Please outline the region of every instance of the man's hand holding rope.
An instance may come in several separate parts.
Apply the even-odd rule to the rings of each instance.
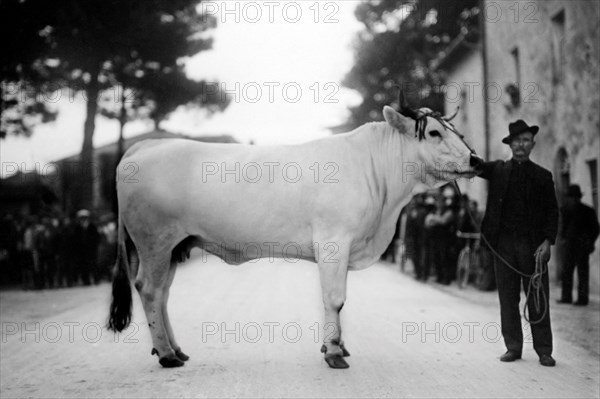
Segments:
[[[550,258],[551,254],[549,241],[545,240],[537,249],[534,254],[536,263],[536,267],[529,284],[527,297],[533,289],[533,299],[536,312],[539,314],[541,310],[541,303],[545,304],[544,313],[540,319],[531,323],[534,324],[542,320],[548,309],[547,299],[542,286],[542,274],[547,271],[546,265]],[[540,298],[540,293],[544,297]]]
[[[550,244],[549,240],[545,240],[537,249],[534,254],[536,262],[536,271],[540,273],[543,269],[543,267],[549,260],[551,255]]]

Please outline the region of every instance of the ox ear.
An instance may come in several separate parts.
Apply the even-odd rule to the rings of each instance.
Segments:
[[[399,113],[389,106],[385,105],[383,109],[383,114],[384,118],[389,125],[402,133],[407,131],[406,126],[410,119],[405,117]]]

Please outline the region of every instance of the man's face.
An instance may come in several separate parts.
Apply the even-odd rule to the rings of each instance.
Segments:
[[[511,149],[514,158],[518,160],[524,160],[528,159],[531,152],[535,144],[533,138],[533,134],[530,132],[523,132],[513,138],[509,145]]]

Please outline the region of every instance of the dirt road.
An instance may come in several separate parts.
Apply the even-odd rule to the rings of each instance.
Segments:
[[[390,265],[380,264],[364,271],[349,273],[348,298],[342,314],[346,346],[351,353],[349,370],[328,369],[319,352],[323,335],[321,298],[316,265],[307,262],[261,261],[236,267],[225,265],[218,259],[197,257],[179,268],[172,290],[169,306],[176,334],[183,349],[191,358],[182,369],[162,369],[156,356],[150,357],[150,337],[139,299],[134,291],[134,323],[123,334],[115,335],[104,329],[110,294],[110,285],[49,291],[7,291],[0,293],[0,319],[2,330],[0,349],[0,397],[435,397],[598,397],[600,392],[600,359],[596,350],[575,341],[568,325],[561,324],[560,309],[554,306],[556,368],[541,367],[529,342],[522,360],[508,365],[497,360],[504,350],[499,328],[499,311],[491,293],[481,293],[482,300],[458,296],[434,286],[417,282]],[[584,324],[592,322],[598,311],[587,308],[578,319]]]

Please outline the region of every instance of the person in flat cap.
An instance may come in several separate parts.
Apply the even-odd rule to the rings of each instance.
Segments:
[[[599,227],[597,214],[593,208],[581,202],[582,194],[580,186],[576,184],[570,184],[567,189],[565,203],[561,210],[562,220],[560,234],[565,251],[562,267],[562,295],[558,303],[572,304],[573,275],[576,268],[578,279],[577,300],[573,305],[586,306],[589,302],[589,255],[593,252],[596,240],[599,234]]]
[[[523,336],[519,306],[521,287],[526,290],[530,283],[530,277],[537,271],[543,272],[541,280],[546,300],[537,311],[532,296],[528,301],[528,310],[534,348],[543,366],[555,366],[555,361],[552,356],[553,346],[549,306],[549,280],[547,264],[550,258],[550,247],[555,243],[558,227],[559,214],[552,173],[529,159],[535,144],[534,138],[539,130],[539,126],[529,126],[524,120],[520,119],[508,125],[508,135],[502,139],[502,143],[507,144],[512,152],[512,158],[507,161],[500,160],[484,163],[481,167],[481,177],[489,181],[486,212],[482,222],[482,231],[495,255],[494,265],[500,305],[501,319],[501,330],[507,350],[499,359],[504,362],[511,362],[522,358]]]

